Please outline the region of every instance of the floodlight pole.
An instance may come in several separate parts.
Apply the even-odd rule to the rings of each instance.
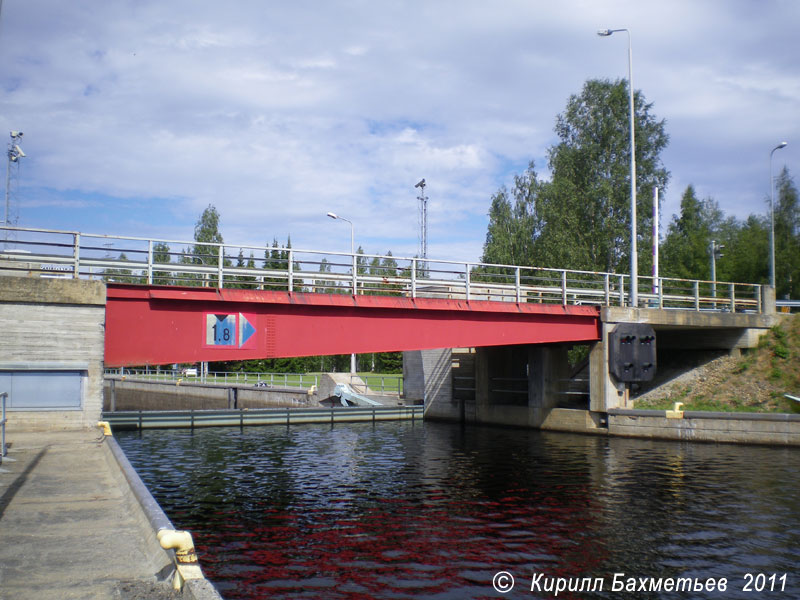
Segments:
[[[628,36],[628,65],[629,99],[630,160],[631,229],[631,247],[630,268],[631,272],[630,297],[630,304],[633,308],[638,306],[638,277],[637,232],[636,187],[635,139],[634,122],[634,91],[632,77],[632,48],[631,35],[629,29],[606,29],[597,31],[598,36],[607,37],[616,32],[626,32]]]
[[[335,220],[341,220],[346,222],[350,225],[351,233],[351,260],[353,261],[354,277],[355,282],[357,274],[355,273],[357,261],[354,246],[354,227],[352,221],[351,221],[332,212],[328,212],[327,216]],[[351,352],[351,363],[350,372],[352,376],[356,373],[356,354]],[[357,290],[355,288],[352,293],[355,295]]]
[[[425,260],[427,257],[427,203],[428,199],[425,195],[425,190],[426,182],[424,178],[415,185],[415,188],[420,188],[420,195],[418,196],[419,204],[420,243],[419,255],[422,260],[421,267],[421,271],[424,277],[425,269]]]
[[[788,142],[784,141],[773,148],[770,154],[770,190],[771,194],[770,201],[770,218],[771,222],[770,235],[770,262],[769,266],[770,274],[770,284],[774,291],[776,286],[775,267],[775,244],[774,231],[775,227],[774,218],[774,183],[772,161],[774,152],[787,146]]]

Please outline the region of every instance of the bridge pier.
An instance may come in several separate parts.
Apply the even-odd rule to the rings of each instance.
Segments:
[[[467,422],[539,428],[545,426],[559,402],[565,381],[569,378],[568,344],[538,344],[488,347],[450,350],[429,350],[404,353],[405,391],[407,400],[419,400],[425,390],[425,418]]]
[[[569,364],[567,358],[567,347],[563,345],[525,345],[517,346],[478,348],[476,352],[475,369],[475,421],[486,423],[540,428],[558,402],[561,382],[569,377]]]

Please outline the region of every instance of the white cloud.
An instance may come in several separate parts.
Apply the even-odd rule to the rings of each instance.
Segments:
[[[672,141],[664,159],[673,176],[663,213],[676,212],[682,191],[689,182],[718,199],[725,210],[740,217],[756,210],[767,187],[768,151],[783,138],[791,143],[775,161],[792,167],[800,156],[798,30],[800,5],[776,0],[755,5],[745,1],[645,3],[631,1],[553,3],[544,1],[357,3],[349,2],[239,3],[229,5],[189,2],[42,2],[5,4],[0,34],[0,82],[4,91],[0,124],[25,131],[27,162],[20,183],[20,213],[26,225],[91,230],[117,223],[141,234],[169,232],[171,237],[190,237],[196,216],[211,202],[221,210],[225,239],[257,244],[291,234],[296,245],[347,249],[350,239],[323,217],[329,209],[353,216],[358,238],[368,250],[416,249],[416,181],[425,176],[430,197],[431,251],[472,253],[463,259],[476,259],[483,243],[490,195],[534,158],[540,175],[547,172],[545,157],[556,115],[589,77],[627,77],[626,37],[599,38],[593,33],[601,27],[629,27],[634,37],[634,81],[666,122]],[[135,207],[162,205],[159,215]],[[64,211],[51,210],[62,196]]]

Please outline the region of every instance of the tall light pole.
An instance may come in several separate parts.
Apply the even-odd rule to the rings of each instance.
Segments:
[[[353,262],[353,269],[356,270],[356,262],[354,244],[354,227],[352,221],[351,221],[332,212],[328,212],[327,216],[335,220],[341,220],[349,223],[351,231],[351,259]],[[351,375],[356,373],[356,354],[351,352],[351,366],[350,371]],[[356,291],[354,288],[354,295]],[[355,278],[355,271],[354,276]]]
[[[720,252],[724,248],[724,244],[718,244],[715,240],[711,240],[710,245],[711,269],[712,291],[712,297],[716,298],[717,294],[717,289],[716,284],[717,280],[716,273],[716,259],[721,257],[724,255]]]
[[[632,77],[632,47],[630,30],[624,29],[606,29],[597,31],[598,36],[607,37],[617,32],[626,32],[628,36],[628,70],[630,115],[629,116],[630,142],[630,164],[631,226],[631,256],[630,260],[631,278],[630,303],[633,307],[638,307],[638,271],[637,236],[636,189],[635,137],[634,124],[634,91]]]
[[[771,193],[770,204],[770,217],[771,221],[770,238],[770,284],[774,291],[776,286],[775,269],[775,253],[774,224],[774,183],[772,161],[774,152],[787,146],[788,142],[784,141],[773,148],[770,154],[770,189]]]

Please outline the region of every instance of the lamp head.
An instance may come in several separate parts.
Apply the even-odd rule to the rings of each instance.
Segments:
[[[786,147],[788,144],[788,142],[784,141],[782,141],[777,147],[777,149],[780,149]]]
[[[338,219],[338,215],[332,212],[328,212],[327,215],[329,217],[333,219]]]
[[[606,37],[612,35],[612,30],[608,29],[602,29],[597,31],[597,35],[602,37]]]
[[[424,186],[425,186],[425,180],[424,178],[413,187],[418,188]]]

